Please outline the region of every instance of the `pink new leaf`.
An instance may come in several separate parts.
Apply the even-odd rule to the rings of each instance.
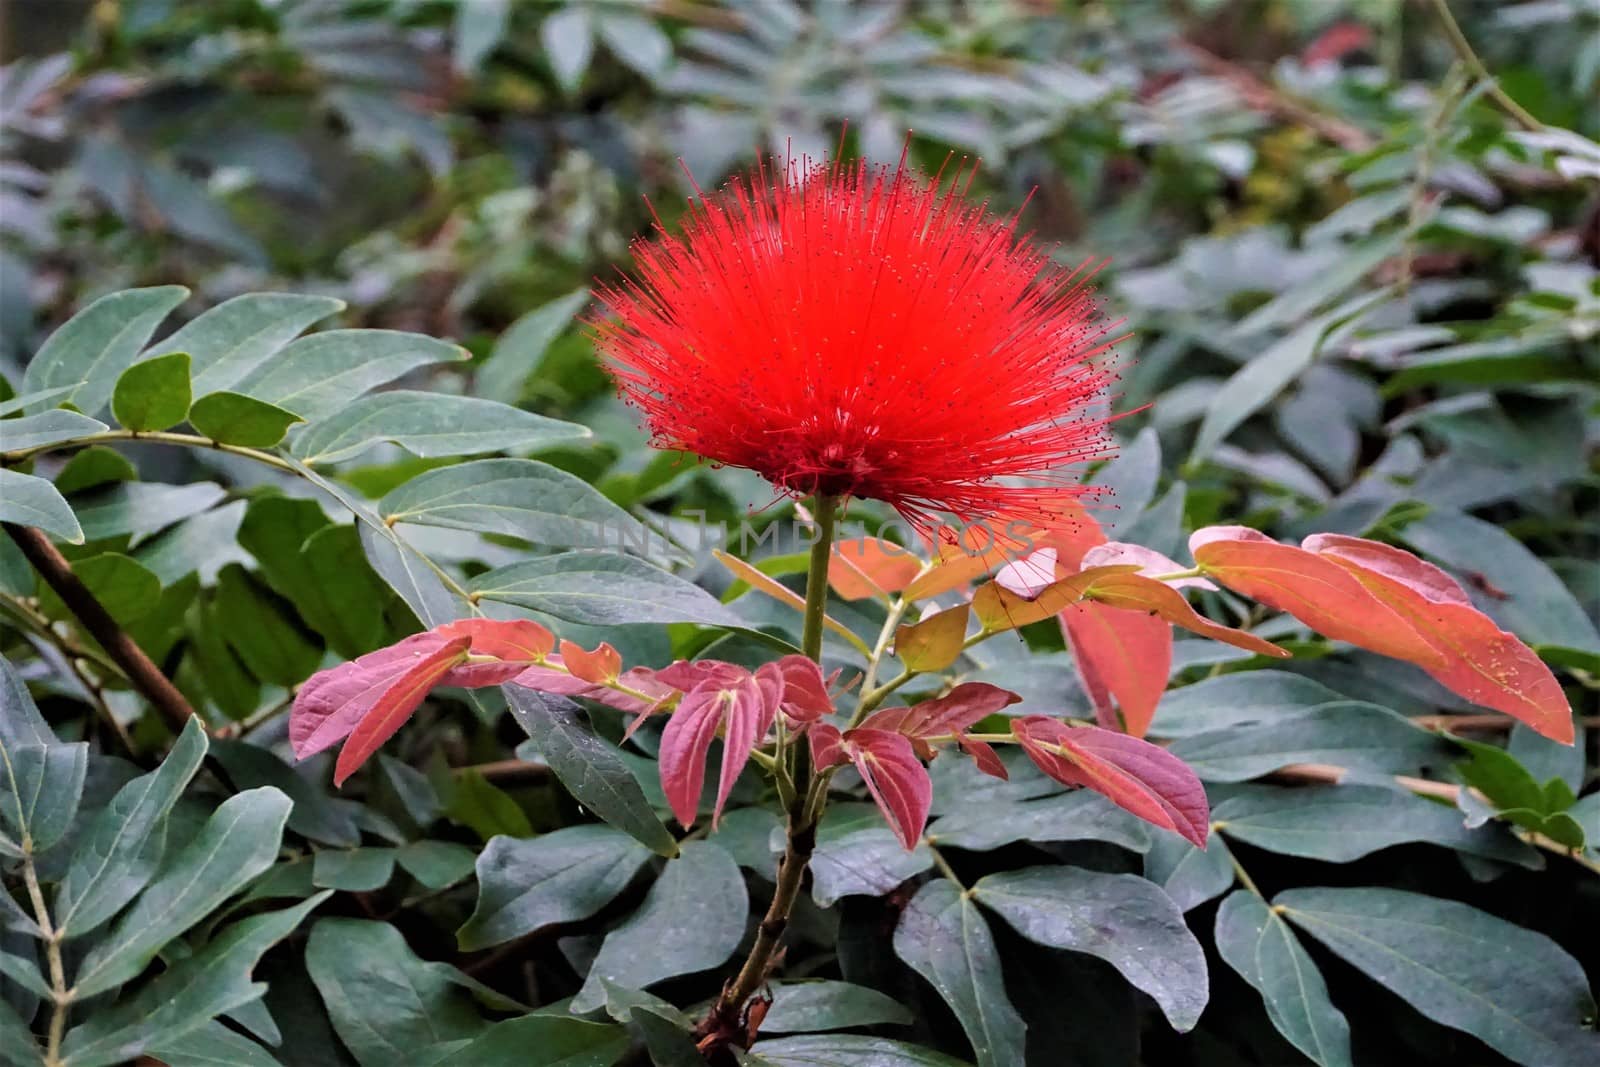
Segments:
[[[931,805],[932,785],[926,769],[918,759],[909,739],[899,733],[858,727],[846,735],[845,746],[856,768],[890,826],[907,850],[913,849],[921,837]]]
[[[685,828],[692,825],[697,814],[711,742],[720,731],[723,735],[723,754],[713,818],[715,824],[735,782],[772,721],[780,688],[773,675],[762,679],[736,667],[737,676],[706,678],[683,696],[663,731],[659,755],[659,771],[664,792],[676,818]]]
[[[1097,727],[1071,727],[1045,716],[1029,716],[1013,722],[1013,734],[1042,772],[1065,784],[1092,788],[1126,810],[1156,826],[1176,832],[1202,849],[1206,846],[1209,828],[1209,806],[1200,782],[1188,766],[1161,747],[1127,735]]]
[[[450,643],[450,639],[432,631],[410,636],[395,644],[315,674],[304,683],[296,695],[290,716],[289,735],[291,747],[297,759],[303,759],[335,744],[350,734],[391,686],[410,669]]]
[[[350,734],[340,753],[335,768],[334,785],[341,785],[404,724],[433,687],[468,654],[470,638],[460,637],[448,641],[419,658],[384,690]]]

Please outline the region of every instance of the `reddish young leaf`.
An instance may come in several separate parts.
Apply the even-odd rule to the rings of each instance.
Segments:
[[[971,757],[979,770],[983,773],[1002,780],[1008,780],[1009,776],[1007,769],[992,746],[985,742],[976,740],[966,735],[961,735],[958,740],[961,749]]]
[[[622,674],[615,684],[627,687],[630,692],[576,678],[565,670],[561,657],[551,655],[544,664],[526,668],[510,679],[510,683],[546,694],[583,697],[628,713],[643,714],[654,710],[679,693],[676,688],[657,682],[655,673],[645,668],[632,668]]]
[[[816,770],[842,765],[850,761],[845,752],[841,733],[837,727],[829,723],[817,722],[809,730],[809,741],[813,765]]]
[[[1247,632],[1218,624],[1196,613],[1179,591],[1165,583],[1134,573],[1106,574],[1095,580],[1084,592],[1085,597],[1111,607],[1152,613],[1172,624],[1209,638],[1262,655],[1283,658],[1291,655],[1288,651]]]
[[[828,574],[830,586],[844,600],[857,600],[885,596],[905,588],[922,569],[922,562],[908,549],[877,538],[863,537],[837,542],[832,549]]]
[[[494,656],[500,663],[469,663],[456,667],[442,680],[443,684],[473,688],[502,684],[509,681],[531,664],[542,661],[555,647],[555,637],[547,628],[528,620],[500,620],[475,618],[460,620],[437,627],[434,632],[446,638],[467,637],[472,641],[469,650],[474,656]]]
[[[1450,690],[1474,702],[1509,715],[1549,738],[1569,745],[1576,739],[1570,706],[1554,674],[1527,645],[1470,604],[1464,592],[1449,576],[1403,551],[1348,537],[1331,543],[1326,535],[1306,542],[1324,548],[1321,554],[1347,569],[1367,590],[1401,616],[1444,658],[1442,665],[1423,665],[1430,675]],[[1369,569],[1370,562],[1384,570]]]
[[[1195,532],[1190,539],[1191,552],[1205,573],[1235,591],[1291,615],[1322,634],[1376,652],[1424,666],[1441,666],[1444,658],[1395,611],[1372,595],[1352,574],[1332,560],[1273,540],[1247,527],[1208,527]]]
[[[340,752],[335,768],[334,785],[341,785],[404,724],[431,689],[468,654],[470,638],[460,637],[451,640],[425,654],[406,670],[380,695],[349,736]]]
[[[296,695],[290,715],[289,736],[291,747],[297,759],[303,759],[335,744],[350,734],[389,688],[410,669],[452,642],[434,631],[410,636],[395,644],[315,674],[302,685]]]
[[[964,603],[936,613],[916,623],[900,626],[895,637],[895,652],[908,669],[927,672],[941,671],[955,663],[962,653],[970,610],[970,604]]]
[[[858,727],[845,735],[844,746],[865,784],[898,838],[907,850],[913,849],[921,837],[931,805],[932,784],[926,769],[918,759],[909,740],[899,733]]]
[[[1143,737],[1165,690],[1171,669],[1173,642],[1171,626],[1161,617],[1090,601],[1065,607],[1058,618],[1101,726],[1119,728],[1136,737]],[[1120,708],[1120,725],[1116,712]]]
[[[787,655],[773,664],[781,677],[783,685],[780,708],[792,723],[802,726],[834,712],[834,706],[828,691],[828,682],[822,675],[820,667],[811,659],[802,655]]]
[[[720,775],[713,813],[714,826],[733,786],[772,719],[779,691],[775,686],[741,670],[738,676],[717,675],[701,682],[683,696],[663,731],[659,754],[659,772],[668,803],[679,822],[687,828],[695,822],[711,742],[721,730],[724,742]]]
[[[562,662],[568,672],[582,680],[597,684],[603,684],[615,681],[620,678],[622,666],[620,653],[607,643],[603,642],[590,652],[573,642],[562,639],[559,648]]]
[[[1159,827],[1176,832],[1202,849],[1206,846],[1209,829],[1209,807],[1201,783],[1185,763],[1157,745],[1113,731],[1095,727],[1072,727],[1042,716],[1029,716],[1013,722],[1013,735],[1044,773],[1063,784],[1092,788],[1131,813]]]
[[[985,717],[1020,701],[1021,697],[1014,693],[987,683],[974,682],[958,685],[947,694],[911,706],[882,709],[869,716],[860,728],[900,733],[922,743],[917,751],[927,759],[932,753],[925,743],[926,738],[960,734]]]
[[[719,550],[714,550],[712,555],[738,579],[800,612],[805,612],[805,601],[803,597],[749,563]],[[823,626],[850,642],[860,644],[860,638],[838,621],[824,614]]]

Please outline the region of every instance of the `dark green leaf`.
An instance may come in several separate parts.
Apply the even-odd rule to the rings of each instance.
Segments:
[[[988,851],[1021,841],[1048,842],[1082,840],[1105,841],[1133,851],[1143,851],[1150,846],[1152,837],[1147,824],[1095,792],[1082,790],[1021,802],[1005,800],[964,804],[953,813],[941,817],[929,828],[928,837],[934,844],[974,851]]]
[[[515,717],[529,737],[534,756],[546,763],[576,800],[609,824],[630,835],[658,854],[671,857],[677,853],[677,842],[655,814],[638,783],[613,746],[593,733],[583,721],[583,712],[571,701],[512,685],[501,687]]]
[[[52,403],[39,403],[38,409],[68,402],[91,416],[104,408],[120,375],[130,366],[159,323],[190,294],[181,285],[123,290],[100,298],[58,328],[28,364],[23,380],[25,392],[72,387]]]
[[[580,478],[543,463],[520,459],[483,459],[425,472],[384,496],[378,510],[387,523],[413,523],[512,536],[546,547],[642,544],[646,534],[640,523]]]
[[[1593,1029],[1597,1009],[1582,968],[1566,951],[1546,937],[1460,903],[1397,890],[1377,888],[1287,890],[1274,898],[1274,907],[1289,921],[1434,1021],[1468,1032],[1515,1062],[1542,1067],[1586,1067],[1600,1057],[1600,1037]]]
[[[381,442],[390,441],[421,457],[461,456],[494,452],[528,452],[592,436],[586,427],[541,416],[496,401],[438,393],[392,390],[365,397],[305,429],[294,440],[292,452],[310,466],[351,460]]]
[[[15,452],[37,448],[99,433],[109,428],[105,424],[74,411],[55,409],[16,419],[0,419],[0,453]]]
[[[467,770],[457,774],[444,812],[449,818],[473,829],[485,842],[497,836],[528,837],[534,833],[527,817],[515,800],[488,781],[484,775],[474,770]]]
[[[87,767],[88,745],[84,743],[12,746],[0,739],[0,854],[15,857],[46,851],[67,833],[78,810]]]
[[[329,297],[281,293],[253,293],[237,296],[204,312],[157,346],[159,351],[184,351],[190,353],[194,392],[197,397],[229,389],[245,375],[285,346],[308,326],[345,308],[344,302]]]
[[[487,572],[472,581],[469,590],[483,598],[503,602],[575,623],[600,626],[652,623],[694,622],[729,627],[748,626],[743,619],[703,589],[639,559],[615,553],[577,551],[528,560]]]
[[[76,845],[67,871],[61,882],[52,911],[56,926],[68,938],[90,931],[128,904],[146,885],[159,867],[166,840],[165,818],[199,768],[208,748],[208,735],[199,720],[191,718],[158,769],[124,784],[106,808],[94,815]]]
[[[905,1025],[913,1022],[913,1015],[907,1008],[877,990],[847,982],[828,980],[777,983],[771,987],[773,1002],[761,1026],[762,1033],[807,1033],[879,1025]]]
[[[588,299],[587,289],[580,289],[526,314],[513,323],[500,338],[489,357],[476,371],[475,384],[479,395],[510,403],[520,400],[523,384],[535,369],[553,340],[562,333]]]
[[[322,652],[287,616],[282,607],[239,564],[228,564],[219,573],[214,602],[218,620],[230,645],[253,675],[263,681],[286,687],[298,685],[316,669],[322,658]]]
[[[618,1062],[631,1045],[627,1032],[623,1027],[550,1014],[534,1014],[497,1023],[452,1054],[439,1061],[436,1067],[609,1067]]]
[[[706,841],[685,842],[676,858],[669,862],[637,911],[608,934],[573,1005],[573,1011],[584,1012],[604,1003],[605,995],[599,979],[640,989],[663,979],[714,968],[728,960],[744,935],[749,906],[745,884],[736,864],[721,848]]]
[[[0,467],[0,521],[35,527],[74,544],[81,544],[86,538],[73,510],[53,484],[44,479]]]
[[[627,886],[651,854],[631,837],[604,825],[572,826],[531,839],[495,837],[476,860],[479,894],[476,909],[456,937],[463,951],[473,951],[519,937],[549,925],[580,920],[597,913]]]
[[[315,853],[312,880],[313,886],[350,892],[366,892],[378,890],[387,884],[392,876],[396,858],[394,848],[366,847],[346,850],[320,850]]]
[[[117,622],[125,626],[137,621],[156,607],[162,590],[160,580],[148,569],[133,559],[120,553],[108,552],[72,562],[73,572]],[[41,594],[41,609],[53,618],[72,620],[75,616],[52,589]]]
[[[1311,679],[1277,670],[1256,670],[1211,678],[1170,691],[1163,696],[1150,730],[1153,735],[1163,737],[1184,737],[1245,723],[1278,721],[1288,714],[1306,712],[1318,706],[1342,700],[1342,695]]]
[[[1207,970],[1203,951],[1184,923],[1181,911],[1165,893],[1142,877],[1066,867],[1037,867],[985,876],[971,890],[973,898],[1002,917],[1023,936],[1039,944],[1086,953],[1110,962],[1128,981],[1154,998],[1175,1030],[1186,1031],[1193,1028],[1208,1000]]]
[[[277,789],[261,788],[239,793],[222,802],[198,834],[172,854],[109,935],[92,949],[76,975],[75,988],[84,996],[110,989],[139,974],[163,947],[206,916],[269,867],[275,859],[292,802]]]
[[[1291,717],[1181,737],[1169,748],[1204,781],[1235,782],[1261,776],[1293,763],[1329,763],[1362,773],[1415,775],[1447,765],[1454,753],[1451,746],[1434,734],[1413,726],[1406,718],[1378,705],[1340,700]]]
[[[892,941],[896,955],[931,984],[961,1023],[981,1067],[1004,1067],[1021,1062],[1025,1055],[1027,1027],[1007,996],[1000,957],[988,926],[969,895],[948,880],[938,879],[923,886],[902,913]]]
[[[817,904],[827,908],[843,897],[858,895],[881,896],[934,865],[927,845],[919,842],[915,850],[907,851],[873,804],[833,804],[826,810],[819,828],[817,845],[812,862],[812,895]]]
[[[819,1034],[798,1036],[759,1042],[752,1050],[773,1067],[967,1067],[961,1061],[936,1051],[889,1039],[847,1034]]]
[[[1163,889],[1184,912],[1224,893],[1233,885],[1235,878],[1231,855],[1223,838],[1217,834],[1211,834],[1204,851],[1174,834],[1158,834],[1153,836],[1144,860],[1144,876]]]
[[[227,495],[221,486],[211,482],[195,482],[184,485],[174,485],[128,482],[102,489],[74,501],[84,535],[91,541],[129,536],[135,544],[147,537],[185,519],[208,510]]]
[[[116,382],[111,399],[112,414],[125,429],[139,431],[156,431],[165,430],[183,421],[188,414],[191,402],[190,357],[187,352],[175,351],[169,354],[137,362],[123,372]]]
[[[325,893],[288,909],[253,916],[230,926],[194,954],[180,959],[130,998],[94,1013],[69,1033],[63,1045],[64,1067],[109,1067],[132,1060],[156,1044],[168,1042],[199,1029],[215,1017],[256,1001],[267,987],[251,981],[251,972],[267,950],[290,934],[306,915],[326,898]]]
[[[232,386],[234,391],[265,401],[312,421],[343,409],[355,398],[414,369],[436,363],[466,359],[469,353],[455,345],[417,334],[378,329],[355,329],[320,332],[293,342]]]
[[[148,1049],[149,1054],[168,1067],[279,1067],[279,1061],[261,1045],[214,1020],[186,1034],[169,1040],[159,1040]]]
[[[1215,941],[1220,956],[1262,995],[1268,1016],[1281,1034],[1320,1067],[1351,1067],[1350,1031],[1343,1013],[1331,1002],[1321,972],[1280,915],[1253,892],[1238,889],[1223,901],[1215,921]]]
[[[253,397],[231,392],[214,392],[201,397],[194,402],[188,413],[189,422],[200,435],[224,444],[261,449],[278,445],[292,425],[303,420],[300,416],[279,406]]]

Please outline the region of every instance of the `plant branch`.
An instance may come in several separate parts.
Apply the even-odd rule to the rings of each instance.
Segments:
[[[93,636],[139,691],[148,699],[171,729],[179,732],[195,713],[184,697],[113,618],[88,588],[73,572],[70,565],[46,534],[35,528],[5,522],[4,529],[25,556],[88,632]]]
[[[46,944],[46,955],[52,994],[52,1005],[45,1060],[46,1067],[61,1067],[61,1050],[68,1010],[72,997],[66,981],[61,945],[62,939],[61,932],[55,929],[43,896],[32,853],[32,842],[25,834],[23,845],[23,876],[33,911],[35,921]]]
[[[1447,38],[1459,58],[1474,75],[1486,84],[1489,95],[1510,118],[1526,131],[1537,132],[1544,128],[1542,123],[1519,104],[1503,89],[1473,48],[1450,9],[1447,0],[1431,0],[1431,5]]]
[[[817,823],[825,800],[826,775],[813,775],[808,744],[801,742],[787,746],[787,758],[794,789],[787,813],[785,852],[779,864],[773,899],[757,930],[753,944],[738,974],[725,987],[696,1031],[703,1051],[737,1043],[746,1046],[751,1036],[746,1019],[746,1005],[765,984],[776,959],[816,844]],[[828,569],[840,501],[820,494],[815,501],[816,538],[811,546],[802,637],[803,654],[820,663],[824,616],[828,592]]]

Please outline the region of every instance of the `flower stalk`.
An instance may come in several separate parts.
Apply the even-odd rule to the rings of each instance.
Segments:
[[[735,1040],[745,1045],[755,1029],[746,1006],[764,985],[776,959],[815,847],[817,826],[826,792],[826,777],[814,775],[809,747],[802,738],[780,749],[790,787],[786,816],[786,847],[779,864],[773,899],[758,927],[755,940],[736,977],[727,984],[698,1029],[702,1049],[716,1048]],[[829,586],[828,571],[840,503],[839,498],[818,494],[814,506],[815,537],[811,546],[801,644],[803,653],[820,665],[825,611]]]

